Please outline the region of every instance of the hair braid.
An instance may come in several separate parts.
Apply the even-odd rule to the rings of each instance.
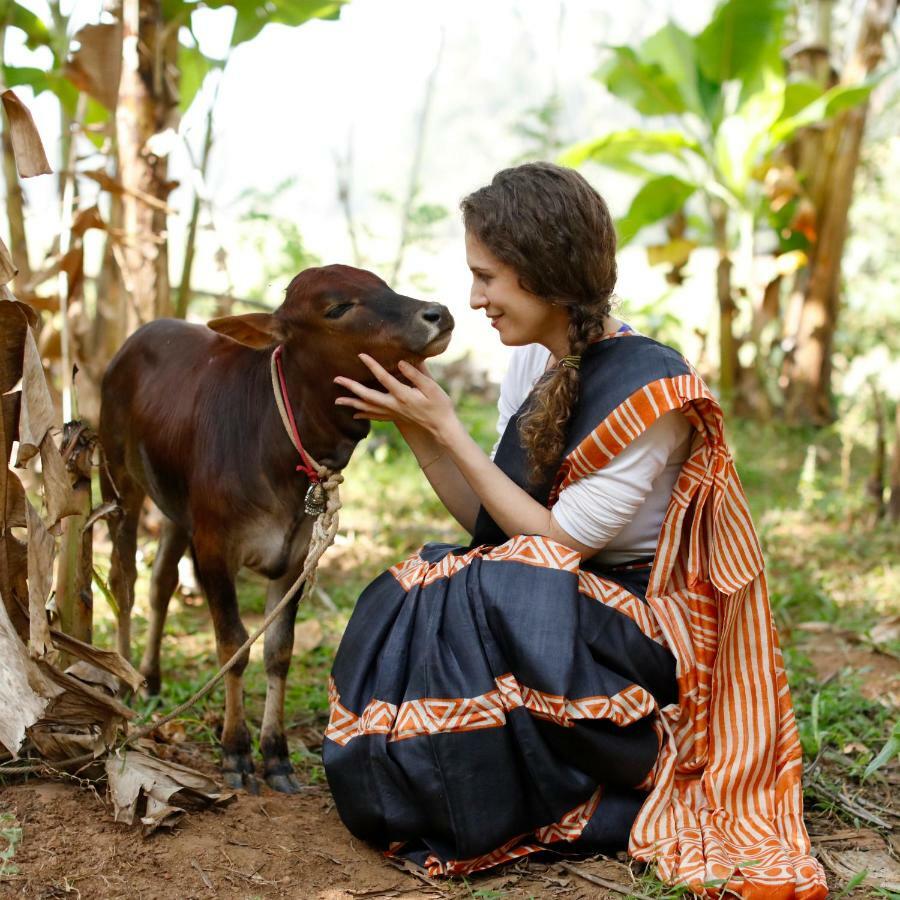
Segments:
[[[518,428],[523,445],[529,449],[529,476],[532,483],[538,483],[558,466],[565,448],[571,414],[578,399],[580,384],[580,370],[557,363],[541,377],[532,392],[529,406],[519,419]],[[601,337],[604,331],[605,318],[609,311],[609,300],[597,304],[599,309],[591,310],[579,305],[571,309],[568,332],[570,353],[580,357],[591,343]]]

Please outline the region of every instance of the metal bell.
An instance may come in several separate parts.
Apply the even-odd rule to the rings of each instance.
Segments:
[[[312,516],[319,516],[326,510],[326,492],[320,481],[311,482],[305,495],[304,508],[306,514]]]

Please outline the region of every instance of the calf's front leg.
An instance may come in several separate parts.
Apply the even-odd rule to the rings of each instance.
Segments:
[[[196,574],[206,596],[214,627],[219,664],[223,666],[247,639],[248,634],[240,618],[234,584],[234,575],[227,562],[217,551],[214,539],[207,542],[195,538],[193,549]],[[256,778],[249,731],[245,721],[243,697],[242,676],[248,661],[248,656],[245,652],[224,678],[226,700],[225,717],[221,739],[223,776],[227,785],[235,789],[245,787],[250,793],[259,794],[259,783]]]
[[[260,749],[263,757],[265,778],[269,786],[276,791],[292,794],[300,792],[302,788],[290,759],[284,728],[284,707],[286,679],[290,665],[294,641],[294,624],[302,587],[266,631],[264,641],[264,655],[267,678],[266,702],[260,738]],[[266,607],[267,614],[276,606],[295,579],[293,575],[269,583]]]

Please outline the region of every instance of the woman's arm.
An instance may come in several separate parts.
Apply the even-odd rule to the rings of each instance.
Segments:
[[[370,389],[350,379],[339,377],[335,381],[352,391],[355,397],[339,398],[336,403],[356,407],[358,417],[394,420],[402,430],[410,425],[415,426],[410,432],[420,451],[435,450],[435,457],[425,458],[413,447],[420,462],[429,469],[443,461],[438,454],[442,452],[468,486],[474,501],[466,498],[461,515],[470,516],[473,524],[478,500],[508,537],[524,533],[549,537],[579,552],[585,557],[593,555],[597,549],[581,544],[559,526],[548,509],[535,500],[496,466],[471,437],[460,422],[450,400],[424,367],[418,368],[404,362],[399,363],[401,374],[410,381],[409,387],[393,377],[371,357],[361,353],[362,360],[385,389],[386,393]],[[444,479],[438,494],[444,500],[440,490],[449,491],[459,484],[448,467],[441,470]]]
[[[455,519],[469,534],[473,534],[480,503],[479,499],[444,448],[427,430],[411,422],[397,421],[398,429],[417,459],[423,472],[440,500]]]

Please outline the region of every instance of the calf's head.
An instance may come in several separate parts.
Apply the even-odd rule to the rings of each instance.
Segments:
[[[442,353],[449,342],[454,323],[449,311],[442,304],[421,301],[395,293],[382,279],[370,272],[344,265],[331,265],[303,270],[290,282],[283,304],[271,314],[258,313],[214,319],[208,323],[210,328],[251,347],[264,348],[282,342],[289,358],[293,349],[315,357],[323,371],[362,378],[370,375],[358,359],[358,353],[367,352],[388,369],[395,369],[400,360],[417,361]]]

